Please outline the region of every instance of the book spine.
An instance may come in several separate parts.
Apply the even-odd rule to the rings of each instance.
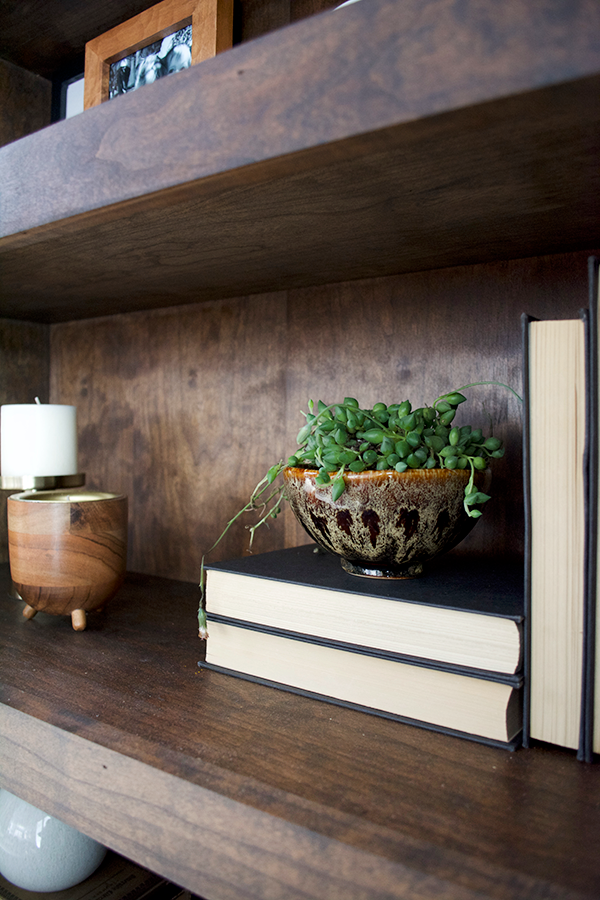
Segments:
[[[257,684],[305,697],[317,700],[348,709],[431,731],[456,737],[493,747],[513,751],[519,747],[521,743],[520,734],[510,741],[502,741],[452,729],[373,708],[360,705],[286,684],[272,681],[213,663],[199,660],[198,667],[237,678]]]
[[[530,369],[529,346],[529,324],[537,319],[524,312],[521,317],[522,332],[523,376],[523,463],[525,542],[524,589],[523,673],[525,688],[523,702],[523,722],[522,745],[526,748],[530,746],[530,720],[531,710],[530,687],[531,661],[531,471],[530,442]]]
[[[252,632],[256,632],[360,655],[389,660],[395,662],[449,673],[508,685],[516,689],[523,687],[522,673],[512,674],[443,662],[354,644],[286,630],[217,614],[208,613],[207,618],[208,623],[213,622],[229,625]]]
[[[586,333],[586,457],[585,461],[586,497],[585,593],[581,721],[579,746],[577,756],[579,760],[590,763],[593,759],[596,651],[598,519],[598,481],[599,449],[598,430],[599,388],[598,355],[599,351],[598,318],[599,282],[599,259],[590,256],[588,263],[589,307],[586,313],[587,328]]]

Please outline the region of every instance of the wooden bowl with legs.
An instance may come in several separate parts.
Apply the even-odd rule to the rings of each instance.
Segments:
[[[10,576],[26,605],[22,614],[30,619],[39,611],[57,615],[70,615],[74,630],[86,629],[86,612],[100,608],[116,594],[124,579],[126,569],[128,504],[126,495],[87,491],[48,490],[24,492],[10,496],[7,502]]]

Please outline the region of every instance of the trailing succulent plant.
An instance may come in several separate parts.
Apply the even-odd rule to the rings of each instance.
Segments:
[[[460,391],[482,384],[494,384],[505,387],[521,400],[512,388],[497,382],[477,382],[440,396],[430,406],[413,409],[409,400],[389,405],[379,402],[369,409],[362,409],[354,397],[346,397],[344,401],[328,405],[320,400],[316,405],[309,399],[305,423],[297,435],[297,450],[285,461],[281,460],[271,467],[255,488],[248,502],[229,522],[208,553],[214,549],[237,519],[247,512],[256,511],[259,515],[258,521],[250,527],[250,550],[256,530],[280,513],[282,503],[286,501],[285,488],[277,481],[285,466],[300,467],[319,471],[315,481],[321,486],[331,485],[332,500],[339,500],[345,489],[345,474],[374,470],[394,470],[400,473],[413,469],[456,469],[469,470],[470,476],[465,488],[464,509],[469,517],[476,518],[483,515],[479,507],[491,498],[474,486],[475,472],[487,469],[490,459],[500,459],[505,453],[501,440],[492,435],[485,437],[481,429],[466,425],[453,425],[458,407],[468,399]],[[202,639],[207,636],[204,608],[205,554],[202,558],[200,583],[199,634]]]

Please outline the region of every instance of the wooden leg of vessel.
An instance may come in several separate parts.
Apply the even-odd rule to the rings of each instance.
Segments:
[[[26,605],[23,610],[23,616],[28,619],[32,619],[36,614],[37,612],[38,611],[29,605]]]
[[[78,609],[71,612],[71,617],[72,625],[73,629],[77,631],[81,631],[85,630],[86,626],[86,611],[82,609]]]

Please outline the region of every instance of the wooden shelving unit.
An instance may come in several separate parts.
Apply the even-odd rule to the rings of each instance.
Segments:
[[[130,568],[135,572],[112,605],[77,635],[66,620],[40,616],[28,623],[0,584],[0,784],[134,860],[206,898],[450,898],[593,900],[599,893],[600,768],[578,764],[572,754],[544,746],[511,754],[199,670],[195,617],[200,557],[272,462],[288,453],[307,396],[353,394],[366,403],[412,396],[424,401],[475,379],[521,384],[520,314],[572,318],[587,301],[586,256],[599,247],[600,8],[595,2],[450,4],[444,0],[367,0],[334,12],[330,0],[243,0],[237,7],[239,44],[216,59],[0,147],[0,401],[31,402],[34,398],[78,405],[81,467],[91,488],[126,492],[130,499]],[[25,97],[36,79],[56,79],[76,64],[86,40],[152,4],[50,0],[37,6],[38,28],[7,10],[0,49],[14,83],[21,65]],[[465,554],[518,556],[522,549],[521,413],[515,401],[486,388],[479,395],[507,446],[507,463],[494,473],[494,503],[464,544]],[[307,541],[288,514],[255,547],[259,551]],[[220,547],[215,559],[242,554],[247,537],[241,524]],[[304,20],[284,26],[301,7]]]

